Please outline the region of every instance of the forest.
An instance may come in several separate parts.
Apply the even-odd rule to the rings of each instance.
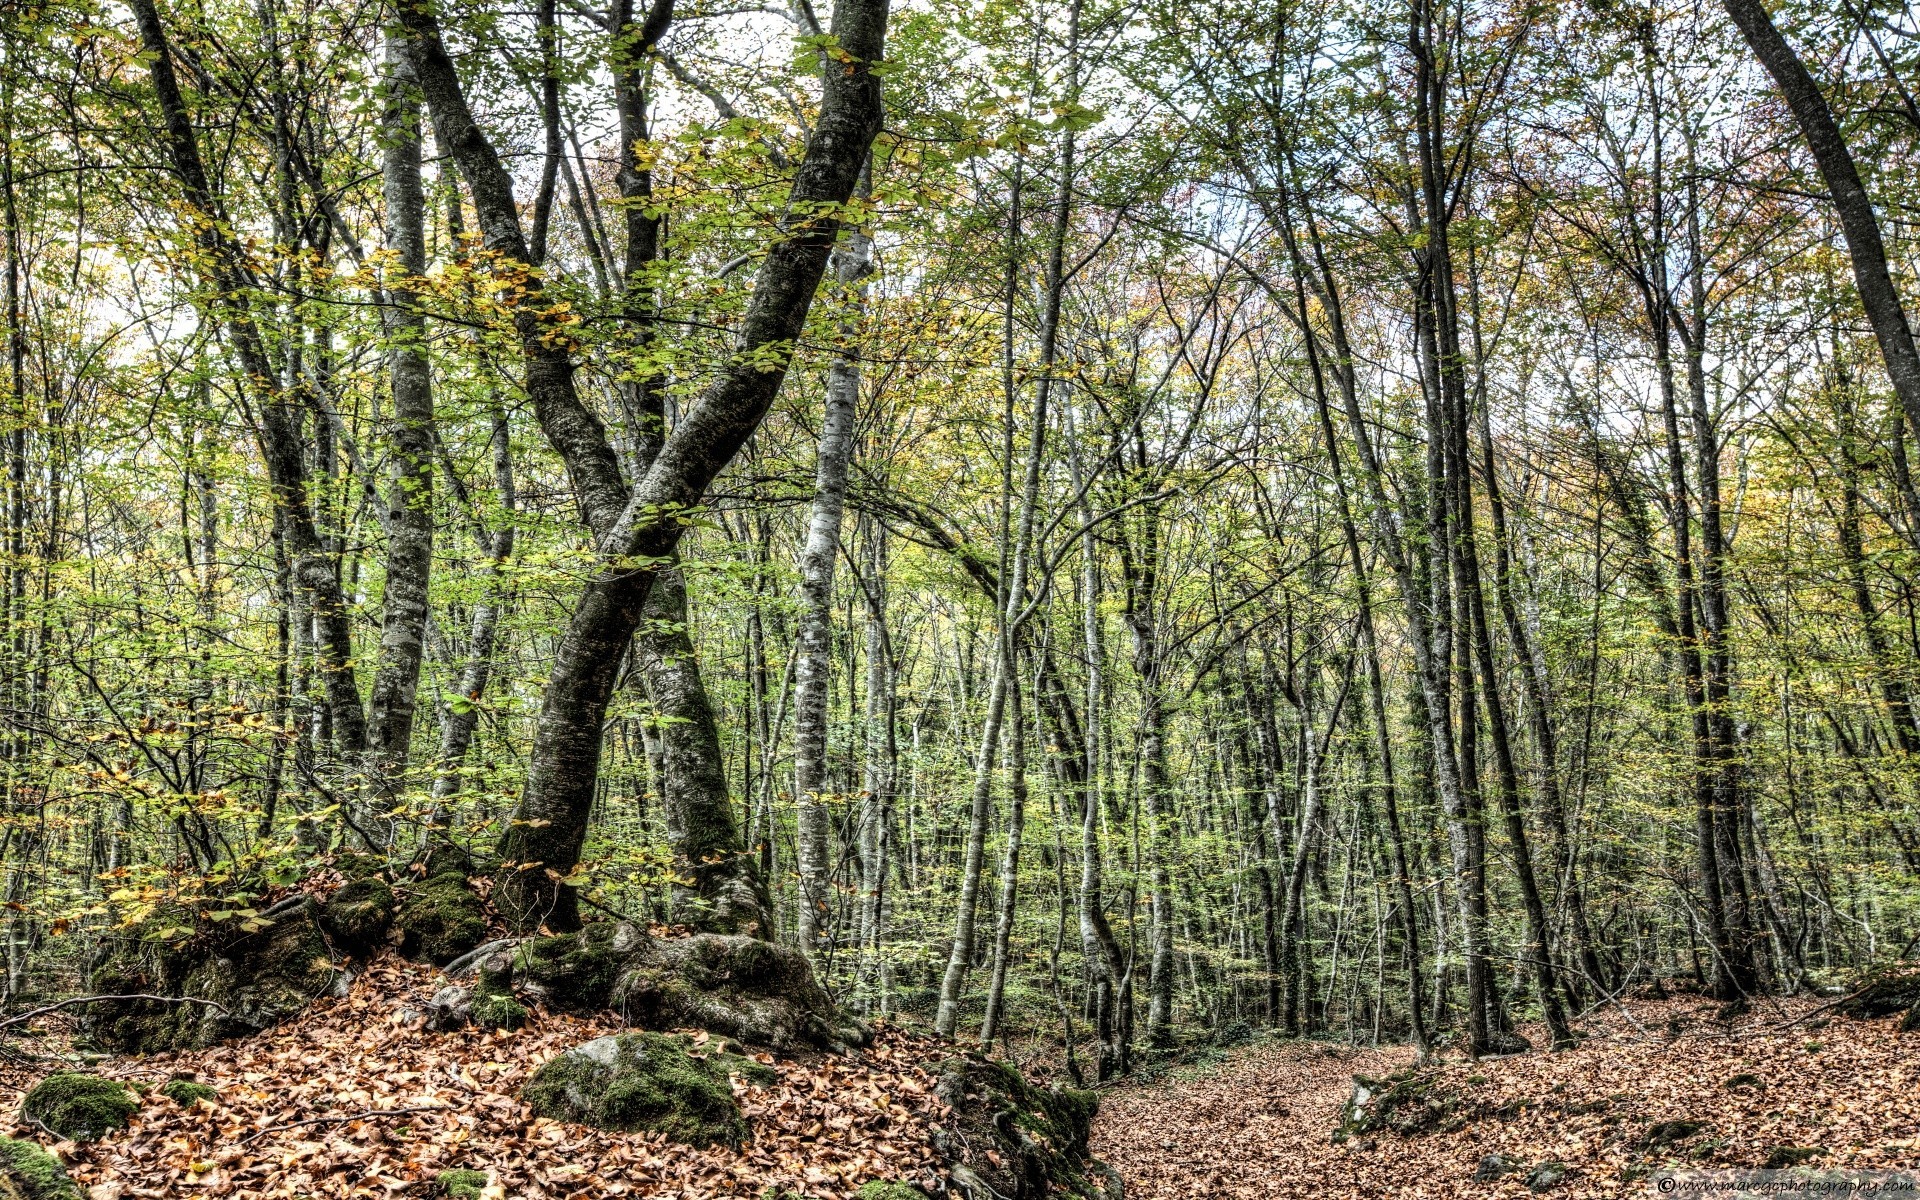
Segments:
[[[1584,1019],[1648,988],[1709,997],[1728,1019],[1781,997],[1833,994],[1920,946],[1920,358],[1906,312],[1920,259],[1911,189],[1920,161],[1920,15],[1892,0],[969,0],[958,7],[882,0],[391,0],[18,0],[0,8],[0,191],[7,344],[0,380],[0,1011],[107,992],[105,967],[256,934],[296,895],[374,871],[431,889],[454,854],[496,946],[619,923],[779,943],[854,1017],[1052,1064],[1078,1087],[1111,1082],[1187,1048],[1272,1035],[1477,1056],[1574,1048]]]

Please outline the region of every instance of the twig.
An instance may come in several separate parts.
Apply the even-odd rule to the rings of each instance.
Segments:
[[[369,1110],[350,1114],[322,1116],[263,1128],[239,1142],[237,1146],[245,1146],[270,1133],[323,1123],[341,1123],[368,1118],[450,1111],[453,1106],[447,1105],[383,1110]]]
[[[147,1000],[170,1003],[187,1003],[204,1005],[226,1013],[230,1011],[225,1006],[213,1001],[190,997],[178,997],[143,993],[120,995],[97,995],[71,998],[37,1009],[0,1020],[0,1029],[21,1024],[70,1006],[105,1001]]]

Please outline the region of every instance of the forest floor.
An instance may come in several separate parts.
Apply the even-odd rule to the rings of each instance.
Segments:
[[[438,974],[431,968],[386,957],[358,978],[345,998],[320,1000],[296,1018],[261,1034],[202,1051],[108,1060],[89,1069],[145,1090],[132,1126],[91,1144],[52,1146],[89,1200],[216,1196],[259,1197],[444,1196],[435,1175],[451,1168],[489,1172],[486,1200],[616,1197],[753,1197],[784,1189],[827,1200],[849,1197],[867,1180],[935,1180],[928,1124],[944,1109],[922,1064],[945,1056],[939,1045],[881,1024],[872,1046],[850,1056],[756,1057],[779,1071],[774,1085],[735,1084],[754,1137],[746,1149],[696,1149],[647,1134],[610,1133],[531,1117],[517,1094],[529,1073],[556,1052],[621,1028],[613,1018],[589,1019],[537,1011],[528,1027],[512,1033],[430,1032],[407,1018],[406,1009],[424,1009]],[[0,1126],[10,1124],[23,1094],[49,1066],[0,1058]],[[161,1095],[157,1085],[184,1075],[218,1089],[218,1097],[182,1106]],[[47,1040],[57,1042],[68,1024],[62,1016],[45,1021]],[[24,1126],[13,1133],[44,1142],[43,1132]]]
[[[1717,1005],[1695,998],[1631,1002],[1588,1015],[1577,1026],[1586,1036],[1577,1049],[1469,1062],[1451,1058],[1434,1066],[1434,1095],[1452,1097],[1430,1130],[1403,1135],[1385,1131],[1333,1141],[1356,1074],[1379,1078],[1414,1064],[1410,1048],[1360,1049],[1320,1041],[1268,1041],[1230,1052],[1225,1061],[1178,1068],[1156,1082],[1123,1086],[1110,1093],[1095,1124],[1093,1152],[1121,1172],[1129,1200],[1530,1196],[1526,1176],[1539,1164],[1559,1164],[1567,1174],[1545,1194],[1562,1198],[1652,1194],[1647,1174],[1661,1168],[1759,1168],[1801,1162],[1820,1169],[1920,1169],[1920,1033],[1900,1034],[1898,1016],[1874,1021],[1831,1018],[1812,1000],[1766,1001],[1730,1024],[1715,1021]],[[1475,1173],[1490,1154],[1511,1165],[1503,1179],[1475,1181]],[[1544,1030],[1523,1029],[1538,1047],[1545,1044]]]

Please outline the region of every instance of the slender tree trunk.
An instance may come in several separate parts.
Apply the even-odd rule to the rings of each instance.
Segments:
[[[816,462],[816,483],[800,565],[800,598],[794,691],[794,792],[798,808],[797,857],[800,893],[796,933],[801,949],[811,956],[819,951],[822,929],[832,915],[829,876],[832,866],[828,785],[829,686],[833,657],[832,619],[833,595],[849,469],[855,445],[854,428],[861,375],[857,359],[842,352],[830,366]],[[870,238],[855,226],[835,255],[833,267],[838,282],[857,310],[866,290],[860,281],[870,270]],[[857,328],[842,327],[842,338],[852,338]]]
[[[419,103],[402,42],[390,36],[386,50],[389,73],[384,136],[386,142],[384,172],[386,231],[395,266],[386,281],[384,317],[393,405],[389,433],[392,467],[386,524],[388,537],[379,657],[369,692],[367,773],[373,802],[388,808],[401,789],[408,762],[428,612],[428,589],[433,547],[433,459],[434,411],[424,315],[417,307],[415,283],[426,271]]]

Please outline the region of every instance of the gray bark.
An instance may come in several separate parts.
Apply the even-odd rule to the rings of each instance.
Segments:
[[[796,933],[801,950],[811,955],[818,951],[822,925],[830,916],[831,839],[828,807],[829,773],[827,762],[829,685],[832,668],[832,603],[849,471],[854,448],[854,425],[861,375],[857,359],[843,351],[831,363],[817,454],[815,488],[800,565],[801,591],[795,673],[794,793],[798,807],[797,855],[800,893]],[[850,294],[856,310],[864,299],[865,287],[860,281],[870,271],[870,238],[855,226],[833,258],[838,283]],[[849,338],[855,330],[842,326],[842,338]]]
[[[390,803],[400,790],[408,762],[428,610],[428,592],[433,546],[433,399],[424,314],[417,309],[414,283],[426,270],[419,106],[411,68],[398,37],[388,39],[388,88],[384,118],[384,194],[388,247],[395,253],[397,270],[386,279],[386,305],[383,311],[393,405],[388,434],[392,463],[386,526],[388,537],[379,654],[370,690],[366,766],[371,797]]]

